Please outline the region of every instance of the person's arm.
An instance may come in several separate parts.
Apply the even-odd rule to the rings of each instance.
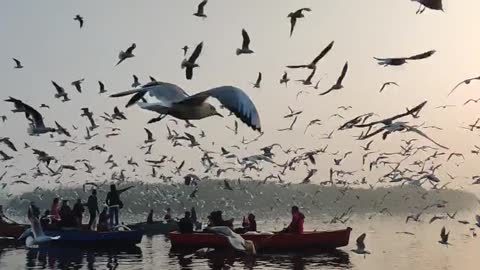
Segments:
[[[118,190],[117,189],[117,193],[120,194],[134,187],[135,186],[131,186],[126,188]]]

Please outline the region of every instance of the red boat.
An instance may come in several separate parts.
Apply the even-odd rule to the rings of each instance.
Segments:
[[[283,233],[273,234],[269,233],[247,234],[240,235],[245,239],[253,242],[257,251],[274,250],[283,250],[294,251],[310,249],[334,249],[348,245],[350,234],[352,229],[349,227],[343,230],[316,232],[318,231],[309,231],[302,234],[295,234]],[[200,232],[182,234],[175,231],[168,234],[173,249],[192,248],[225,248],[230,247],[228,240],[224,237],[210,233]]]

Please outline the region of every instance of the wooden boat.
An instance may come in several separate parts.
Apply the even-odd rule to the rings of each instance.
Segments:
[[[348,245],[350,234],[352,229],[349,227],[343,230],[329,231],[310,231],[300,234],[278,233],[279,234],[265,233],[245,234],[241,235],[244,239],[252,241],[255,245],[257,251],[278,250],[289,251],[296,251],[310,249],[330,250]],[[192,248],[223,248],[230,247],[228,240],[224,237],[210,233],[201,232],[188,234],[182,234],[175,231],[168,234],[173,249]]]
[[[60,230],[44,230],[45,235],[54,237],[59,236],[61,237],[57,240],[49,242],[48,245],[55,245],[75,247],[122,247],[133,246],[141,242],[144,232],[140,230],[112,231],[106,231],[102,232],[74,229],[64,229]],[[23,236],[29,236],[27,234]]]
[[[167,223],[160,221],[157,222],[149,223],[144,222],[127,225],[130,229],[135,230],[142,230],[144,231],[146,235],[150,235],[167,234],[173,231],[178,230],[178,226],[176,222],[169,222]]]
[[[30,225],[22,224],[0,224],[0,237],[3,238],[12,238],[17,239],[26,229],[30,227]]]

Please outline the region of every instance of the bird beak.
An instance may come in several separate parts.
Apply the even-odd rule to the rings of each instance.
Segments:
[[[220,117],[224,118],[225,117],[221,114],[217,112],[214,114]]]

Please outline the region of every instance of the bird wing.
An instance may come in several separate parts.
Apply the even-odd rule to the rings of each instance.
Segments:
[[[168,106],[172,103],[181,101],[189,96],[183,89],[176,85],[168,83],[158,82],[152,82],[145,85],[139,89],[135,89],[113,94],[109,97],[120,97],[135,94],[129,101],[126,106],[128,107],[134,104],[142,98],[149,91],[150,96],[154,97],[160,101],[161,101],[163,105]]]
[[[245,241],[240,235],[233,232],[229,227],[223,226],[213,226],[215,227],[211,227],[207,228],[208,231],[218,235],[220,235],[227,238],[231,246],[235,249],[241,251],[246,251],[246,246]]]
[[[309,66],[307,65],[289,65],[285,67],[290,68],[296,69],[297,68],[305,68]]]
[[[343,68],[340,76],[337,81],[337,85],[341,85],[343,80],[345,77],[348,70],[348,62],[346,62]]]
[[[13,59],[15,62],[18,67],[21,63],[18,59],[14,58]]]
[[[54,86],[55,87],[57,92],[60,94],[64,93],[64,89],[60,86],[54,81],[51,81]]]
[[[447,96],[449,96],[451,94],[461,85],[468,82],[468,83],[472,80],[479,80],[480,78],[480,76],[477,77],[466,79],[460,82],[451,90]]]
[[[262,73],[260,72],[259,71],[257,79],[256,84],[260,84],[260,83],[262,79]]]
[[[207,98],[212,97],[216,98],[219,102],[229,110],[235,114],[240,120],[255,130],[261,131],[261,127],[260,118],[256,108],[252,101],[244,91],[236,87],[232,86],[221,86],[208,90],[204,91],[189,97],[186,97],[178,103],[189,104],[199,104],[205,101]]]
[[[147,139],[150,140],[153,138],[152,132],[148,129],[146,128],[143,129],[146,131],[147,135]]]
[[[203,42],[202,42],[200,43],[196,46],[196,47],[194,51],[190,57],[188,61],[191,63],[195,63],[196,60],[199,56],[202,50],[203,46]]]
[[[316,67],[315,70],[314,68],[308,77],[307,80],[309,82],[311,82],[311,80],[313,77],[316,71]]]
[[[366,233],[361,234],[359,237],[358,237],[356,241],[357,247],[359,249],[364,249],[365,247],[364,241],[366,237]]]
[[[322,96],[327,94],[331,92],[332,90],[333,92],[333,88],[330,88],[330,89],[326,91],[319,94],[319,96]]]
[[[296,24],[296,19],[297,21],[296,17],[292,16],[291,18],[290,16],[290,22],[291,26],[290,31],[290,37],[292,36],[294,29],[294,28]]]
[[[432,50],[416,55],[406,58],[408,60],[419,60],[427,58],[433,55],[436,51],[435,50]]]
[[[317,62],[323,58],[333,47],[334,43],[334,41],[333,41],[323,49],[319,55],[312,61],[313,64],[317,64]]]
[[[444,149],[446,149],[448,150],[449,148],[439,144],[429,137],[424,133],[418,129],[410,126],[405,125],[409,131],[412,131],[427,139],[436,145]]]
[[[36,110],[32,107],[27,104],[23,103],[25,110],[26,118],[32,121],[33,121],[36,127],[42,127],[46,126],[44,124],[42,115]],[[30,118],[31,117],[33,118]]]
[[[244,29],[242,29],[242,35],[243,39],[242,48],[248,48],[250,43],[250,39],[248,34],[246,30]]]
[[[198,13],[203,14],[204,12],[204,8],[208,1],[209,0],[205,0],[201,2],[198,6]]]

